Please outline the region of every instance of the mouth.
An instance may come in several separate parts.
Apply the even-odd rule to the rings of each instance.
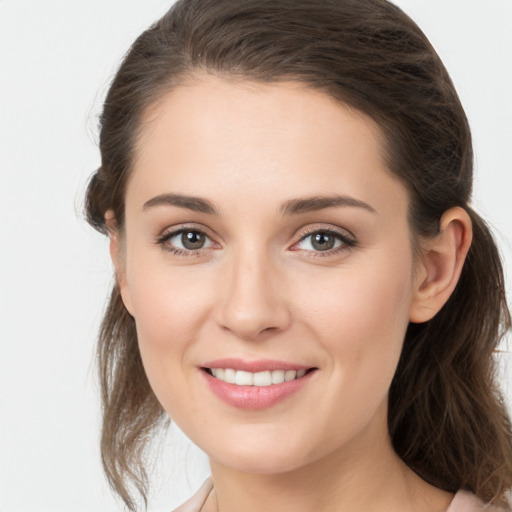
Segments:
[[[318,368],[302,368],[298,370],[288,369],[276,369],[253,372],[241,370],[237,370],[233,368],[215,368],[203,367],[201,369],[217,380],[233,385],[240,386],[267,387],[301,379],[310,373]]]
[[[312,384],[307,384],[317,380],[314,375],[318,373],[319,368],[283,361],[269,359],[253,360],[248,360],[237,358],[225,358],[204,362],[198,367],[208,388],[215,395],[222,401],[230,406],[241,410],[254,411],[269,409],[278,404],[286,401],[293,395],[301,395],[303,389],[310,389]]]

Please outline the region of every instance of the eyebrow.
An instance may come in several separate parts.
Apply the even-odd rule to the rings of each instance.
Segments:
[[[294,199],[286,202],[281,208],[282,215],[293,215],[320,210],[333,207],[355,207],[364,209],[372,213],[377,213],[373,207],[366,203],[350,196],[342,195],[333,195],[329,196],[314,196]]]
[[[283,204],[280,210],[282,214],[286,216],[293,215],[315,211],[333,207],[355,207],[364,209],[372,213],[377,213],[373,207],[366,203],[350,196],[342,195],[332,195],[330,196],[315,196],[293,199],[288,201]],[[158,206],[167,205],[175,206],[188,209],[192,211],[213,215],[218,215],[218,211],[212,203],[205,199],[193,196],[171,193],[158,195],[144,203],[143,210]]]
[[[171,193],[159,195],[145,202],[143,206],[143,210],[158,206],[167,205],[176,206],[188,209],[192,211],[214,215],[218,215],[217,211],[211,202],[205,199],[197,197]]]

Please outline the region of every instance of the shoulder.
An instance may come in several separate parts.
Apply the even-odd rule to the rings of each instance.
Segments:
[[[452,502],[446,512],[507,512],[507,510],[503,508],[484,504],[481,500],[472,493],[461,489],[455,496]]]
[[[194,495],[188,500],[176,509],[175,508],[174,512],[200,512],[203,505],[211,491],[213,487],[212,483],[211,478],[208,478]]]

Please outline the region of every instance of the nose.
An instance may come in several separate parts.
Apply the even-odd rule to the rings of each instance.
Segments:
[[[228,331],[239,338],[250,341],[263,339],[273,334],[284,331],[290,325],[291,319],[290,309],[286,299],[286,286],[283,274],[271,260],[268,254],[263,253],[258,254],[238,255],[226,266],[221,285],[225,289],[217,309],[217,320],[221,328]]]

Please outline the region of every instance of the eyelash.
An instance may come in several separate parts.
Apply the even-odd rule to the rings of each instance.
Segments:
[[[166,245],[168,241],[177,236],[184,233],[191,232],[203,235],[212,242],[211,238],[204,230],[200,228],[183,226],[178,229],[168,232],[164,233],[158,237],[156,241],[158,245],[162,246],[163,249],[169,252],[175,256],[185,257],[189,257],[200,256],[204,248],[197,249],[193,250],[182,249],[175,247],[171,245]]]
[[[297,245],[304,241],[308,238],[316,234],[325,234],[333,237],[341,242],[340,246],[325,251],[303,250],[303,252],[308,253],[308,257],[325,257],[332,256],[341,252],[346,251],[357,246],[356,240],[351,236],[343,234],[336,230],[331,228],[315,228],[299,233],[299,240],[294,243],[292,247]],[[157,238],[156,243],[175,256],[184,257],[189,257],[200,256],[205,247],[193,250],[181,249],[170,245],[166,245],[171,239],[179,235],[187,232],[191,232],[203,235],[210,240],[212,244],[215,244],[209,235],[202,229],[194,227],[188,227],[184,226],[177,229],[163,234]],[[299,252],[302,249],[292,249]]]
[[[324,251],[303,250],[308,254],[308,257],[317,258],[332,256],[351,249],[357,246],[357,243],[355,239],[352,235],[345,234],[333,228],[324,228],[318,227],[316,228],[309,229],[299,233],[299,240],[293,245],[295,246],[304,241],[308,238],[316,234],[322,234],[331,236],[340,241],[342,243],[337,247]],[[299,252],[300,249],[293,249]]]

